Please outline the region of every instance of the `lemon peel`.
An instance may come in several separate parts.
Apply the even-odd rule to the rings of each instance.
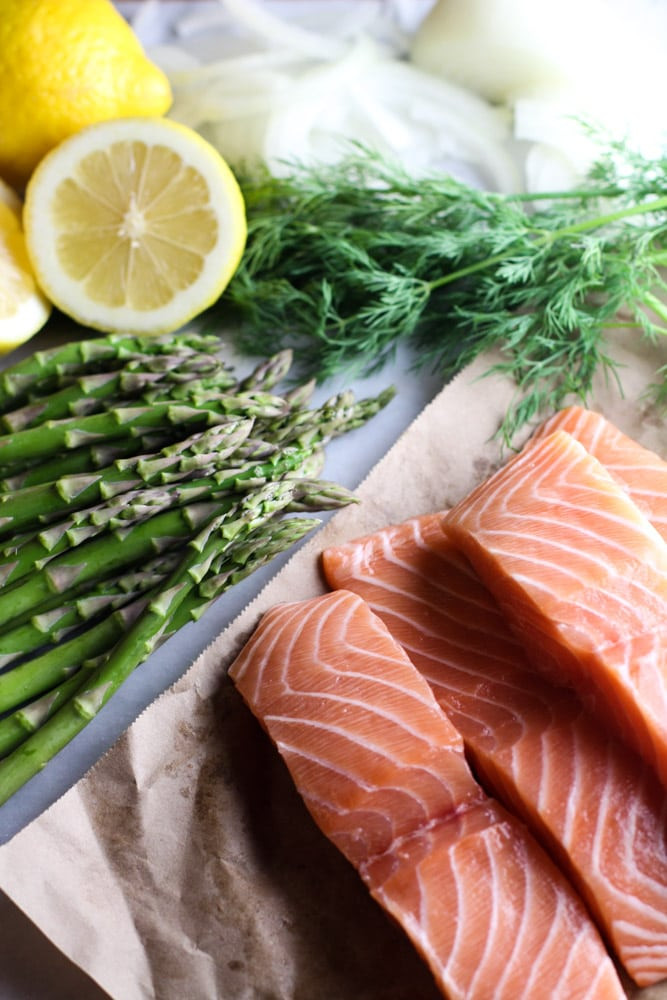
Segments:
[[[28,340],[45,324],[51,312],[51,305],[37,286],[26,250],[24,236],[16,215],[12,208],[0,200],[0,354],[4,354]]]
[[[26,188],[24,223],[28,253],[41,288],[56,307],[80,323],[99,330],[154,335],[171,332],[187,323],[219,298],[239,264],[247,236],[244,198],[233,173],[220,154],[195,131],[168,119],[128,118],[93,125],[68,138],[42,160]]]

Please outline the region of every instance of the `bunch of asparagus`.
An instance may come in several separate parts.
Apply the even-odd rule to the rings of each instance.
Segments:
[[[339,394],[318,408],[309,408],[312,382],[278,394],[275,388],[290,370],[291,354],[285,350],[257,366],[242,380],[216,356],[217,337],[186,333],[167,338],[141,339],[117,335],[73,342],[32,356],[0,373],[0,802],[5,802],[96,716],[127,677],[166,638],[201,615],[216,597],[304,537],[319,521],[307,513],[334,509],[355,501],[348,489],[320,479],[326,442],[361,425],[388,403],[394,390],[358,402],[349,391]]]

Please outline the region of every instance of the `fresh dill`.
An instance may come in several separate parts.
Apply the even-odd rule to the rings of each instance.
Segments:
[[[441,374],[445,382],[489,348],[500,349],[502,361],[494,367],[512,376],[520,389],[518,401],[508,414],[502,431],[509,441],[518,428],[544,410],[559,408],[572,394],[587,402],[595,375],[600,370],[619,380],[618,367],[608,351],[608,331],[621,323],[653,341],[667,334],[666,284],[661,270],[667,263],[667,160],[649,160],[618,143],[607,146],[577,191],[549,192],[522,197],[478,190],[448,175],[415,178],[367,150],[356,147],[343,163],[311,167],[297,165],[283,178],[260,172],[240,178],[250,223],[247,248],[238,271],[216,309],[215,316],[233,317],[238,347],[252,354],[272,354],[278,347],[293,346],[303,373],[322,381],[344,372],[358,376],[378,370],[392,357],[400,341],[411,343],[416,364]],[[667,363],[656,372],[655,399],[667,406]]]

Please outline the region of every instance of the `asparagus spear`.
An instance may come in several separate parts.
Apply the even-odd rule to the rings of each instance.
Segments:
[[[259,364],[247,378],[237,380],[211,353],[211,338],[166,338],[161,344],[114,335],[46,352],[0,375],[0,410],[11,433],[0,436],[0,492],[0,533],[13,537],[0,562],[0,657],[17,655],[0,679],[0,713],[42,691],[39,699],[0,723],[0,746],[7,729],[8,746],[45,718],[46,724],[0,767],[0,802],[72,737],[102,707],[124,679],[168,634],[202,614],[214,597],[308,531],[307,518],[284,518],[285,513],[331,508],[354,500],[348,491],[316,478],[322,467],[322,447],[328,440],[364,423],[392,398],[393,390],[357,403],[351,393],[338,394],[321,407],[307,409],[314,383],[307,383],[279,396],[269,392],[290,368],[291,352],[283,352]],[[114,597],[119,578],[165,551],[179,563],[167,578],[161,573],[152,593],[142,598],[129,589]],[[244,429],[227,449],[220,439],[235,424]],[[71,653],[80,669],[66,677]],[[129,627],[129,607],[143,608]],[[112,406],[105,412],[97,412],[104,399]]]
[[[53,421],[12,434],[0,436],[0,467],[8,470],[12,467],[21,468],[36,460],[49,457],[53,452],[77,447],[84,444],[97,443],[140,434],[170,426],[204,427],[225,422],[230,416],[259,417],[274,417],[285,412],[286,405],[280,397],[262,393],[248,393],[232,395],[218,395],[216,399],[176,403],[167,400],[138,406],[120,405],[109,409],[104,413]]]
[[[116,586],[103,593],[108,605],[72,637],[57,645],[52,644],[39,654],[24,660],[0,675],[0,714],[17,707],[28,699],[46,692],[71,675],[85,661],[108,652],[147,603],[149,592],[157,593],[179,561],[173,558],[168,561],[161,560],[158,568],[150,573],[136,574],[137,581],[133,591]],[[232,540],[223,549],[214,563],[216,572],[209,573],[196,592],[181,606],[179,615],[173,627],[173,632],[189,621],[199,617],[215,598],[230,586],[296,542],[318,522],[305,518],[292,518],[282,521],[273,519],[247,529],[248,540],[242,543]],[[95,601],[96,610],[100,609],[99,602]],[[42,645],[47,637],[42,634]]]
[[[139,435],[96,444],[85,445],[62,453],[58,452],[50,459],[45,460],[41,459],[0,480],[0,493],[6,493],[55,480],[65,475],[74,475],[86,472],[92,472],[111,465],[121,459],[156,452],[178,439],[178,432],[173,426],[144,435]]]
[[[219,343],[217,337],[185,332],[181,334],[152,338],[133,337],[120,334],[69,342],[45,351],[38,351],[0,372],[0,412],[4,412],[25,398],[30,391],[42,385],[49,393],[64,373],[82,374],[88,371],[104,369],[111,362],[124,361],[153,355],[178,353],[183,355],[218,349]]]
[[[256,418],[255,428],[258,434],[266,434],[263,444],[260,437],[254,443],[256,455],[261,456],[273,451],[284,443],[316,439],[323,443],[362,425],[389,402],[395,393],[391,387],[376,397],[355,401],[350,393],[340,394],[317,409],[301,411],[300,407],[306,402],[312,389],[312,382],[284,395],[285,413],[276,419],[261,420]],[[155,451],[169,443],[178,447],[178,425],[168,425],[143,435],[135,429],[130,437],[109,439],[76,446],[51,460],[43,457],[33,460],[32,464],[21,462],[18,470],[10,473],[5,470],[5,478],[0,481],[0,494],[56,480],[64,475],[93,472],[126,455],[135,456],[144,452]]]
[[[293,359],[293,353],[291,349],[285,349],[257,364],[250,374],[237,382],[237,390],[242,392],[260,389],[266,391],[277,385],[288,373],[291,367]]]
[[[5,756],[25,741],[30,733],[34,732],[80,689],[86,679],[87,671],[83,668],[61,683],[57,687],[8,715],[0,721],[0,756]]]
[[[65,551],[51,559],[33,573],[0,590],[0,629],[21,624],[37,612],[42,613],[61,604],[65,597],[79,595],[87,588],[101,580],[112,577],[183,542],[213,515],[232,506],[232,499],[189,504],[162,512],[123,531],[105,532],[73,549]]]
[[[48,527],[7,550],[0,559],[0,582],[6,587],[19,581],[29,573],[44,568],[48,559],[77,547],[101,534],[106,526],[112,529],[129,528],[131,521],[136,524],[156,514],[156,508],[166,509],[206,498],[212,500],[234,492],[256,488],[268,481],[286,475],[301,475],[311,478],[318,474],[321,466],[321,453],[317,448],[286,448],[281,452],[274,452],[264,463],[250,462],[236,468],[224,468],[218,473],[213,472],[207,477],[200,477],[181,483],[167,484],[160,490],[150,489],[133,491],[120,497],[113,505],[107,500],[103,504],[78,511],[66,519]],[[17,529],[20,515],[10,526]],[[6,529],[0,526],[0,535]],[[24,513],[30,509],[26,504]]]
[[[312,459],[312,451],[293,449],[279,452],[263,466],[251,465],[238,470],[229,470],[204,480],[195,480],[179,487],[181,499],[187,489],[198,496],[193,502],[166,509],[125,529],[116,528],[91,538],[74,548],[69,548],[34,566],[34,571],[8,584],[0,592],[0,630],[11,622],[18,626],[38,611],[45,611],[62,603],[63,595],[80,593],[83,588],[150,557],[185,538],[213,512],[225,515],[233,508],[241,490],[246,491],[242,501],[247,504],[274,480],[277,487],[281,479]],[[289,479],[289,483],[298,485],[302,495],[308,489],[323,489],[322,484]],[[337,501],[344,495],[350,503],[353,495],[336,486]],[[317,503],[330,503],[330,498],[319,492]],[[203,494],[210,499],[199,499]]]
[[[214,385],[219,389],[230,389],[237,383],[228,368],[214,358],[204,355],[186,356],[183,360],[177,355],[162,355],[156,360],[150,356],[146,359],[138,359],[121,368],[81,375],[74,378],[64,387],[48,394],[39,394],[21,406],[0,416],[0,425],[7,431],[16,431],[66,417],[87,415],[103,410],[106,400],[117,402],[143,396],[151,400],[158,386],[166,397],[172,392],[176,398],[180,398],[183,386],[189,383]]]
[[[149,599],[145,594],[138,596],[69,639],[22,663],[0,675],[0,713],[15,708],[30,698],[49,690],[78,670],[83,661],[111,649],[145,607]]]
[[[47,422],[73,415],[79,416],[96,412],[103,408],[105,401],[110,399],[117,400],[138,396],[145,389],[162,378],[161,374],[145,372],[136,373],[123,371],[111,371],[82,376],[75,379],[65,387],[54,393],[40,397],[2,415],[0,425],[5,431],[14,432]]]
[[[122,473],[129,471],[135,473],[144,484],[173,482],[201,470],[224,467],[223,462],[238,452],[239,447],[248,437],[254,425],[253,419],[231,417],[229,421],[195,433],[184,439],[180,439],[149,455],[134,456],[116,461],[114,465],[118,478],[122,483]],[[101,495],[113,495],[118,491],[109,485],[113,480],[113,475],[104,485]]]
[[[0,632],[0,667],[4,668],[42,647],[58,642],[71,631],[109,611],[128,603],[141,593],[145,592],[155,586],[174,568],[177,553],[168,553],[158,557],[147,564],[114,579],[101,581],[88,594],[77,596],[42,614],[37,614],[24,623]],[[6,682],[9,673],[0,674],[0,691]]]
[[[249,434],[254,423],[251,419],[231,418],[208,429],[207,435],[197,434],[181,441],[182,452],[168,447],[153,457],[143,455],[115,463],[94,473],[63,476],[56,480],[0,495],[0,537],[38,526],[46,520],[54,520],[63,513],[85,508],[121,493],[125,493],[141,485],[160,482],[169,469],[173,480],[190,478],[197,469],[209,470],[212,463],[222,464]]]
[[[153,455],[168,445],[179,448],[181,439],[178,428],[171,425],[144,435],[136,434],[130,437],[79,446],[63,454],[59,452],[51,459],[41,458],[0,480],[0,494],[56,480],[63,476],[95,471],[127,457],[134,458],[140,455]],[[237,386],[240,391],[272,387],[262,383],[262,369],[271,368],[265,364],[257,367],[256,382],[254,373]],[[296,392],[285,394],[285,401],[289,407],[297,405]],[[287,367],[280,355],[276,360],[276,374]],[[270,450],[275,450],[276,445],[272,445]],[[307,401],[304,396],[300,403]]]

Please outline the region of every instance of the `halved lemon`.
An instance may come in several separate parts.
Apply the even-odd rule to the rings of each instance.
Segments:
[[[219,298],[237,268],[244,248],[247,234],[243,195],[230,168],[214,147],[189,128],[163,118],[124,118],[91,125],[65,140],[43,158],[27,185],[23,216],[27,247],[38,282],[53,304],[80,323],[96,329],[150,335],[168,333],[184,325]]]
[[[0,200],[0,354],[6,353],[28,340],[45,324],[51,312],[51,304],[38,288],[26,250],[24,236],[14,210]]]

